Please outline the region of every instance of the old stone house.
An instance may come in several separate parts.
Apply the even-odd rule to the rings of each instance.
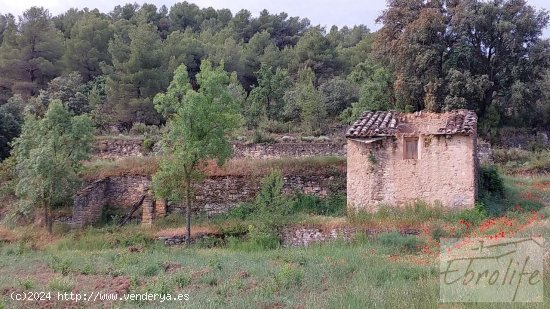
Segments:
[[[411,114],[389,111],[366,112],[347,130],[347,202],[349,210],[359,210],[376,211],[381,205],[402,206],[415,201],[423,201],[433,205],[440,204],[446,207],[459,208],[474,207],[477,190],[477,163],[476,146],[477,118],[475,112],[466,110],[456,110],[451,112],[441,113],[416,112]]]

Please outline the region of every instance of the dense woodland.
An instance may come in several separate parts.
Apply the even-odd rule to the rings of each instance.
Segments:
[[[444,111],[459,108],[475,109],[480,119],[480,132],[489,139],[502,126],[541,128],[550,125],[550,42],[541,35],[549,20],[549,12],[536,10],[522,0],[389,0],[387,8],[378,19],[381,29],[373,33],[364,25],[328,29],[311,24],[306,17],[290,17],[285,13],[273,14],[265,10],[255,17],[247,9],[234,13],[226,9],[201,8],[186,2],[158,8],[153,4],[115,6],[108,14],[92,9],[72,9],[53,17],[46,8],[32,7],[17,17],[10,14],[0,15],[0,159],[10,154],[10,142],[20,134],[25,115],[40,119],[45,116],[51,102],[58,99],[74,116],[88,114],[96,128],[103,131],[114,125],[121,129],[129,129],[137,124],[163,125],[169,112],[163,113],[153,107],[156,94],[166,92],[177,67],[185,64],[191,89],[201,88],[196,78],[205,59],[229,73],[228,91],[238,104],[242,127],[249,130],[277,132],[296,130],[305,134],[324,134],[330,125],[346,124],[363,111],[370,109],[413,111],[419,110]]]

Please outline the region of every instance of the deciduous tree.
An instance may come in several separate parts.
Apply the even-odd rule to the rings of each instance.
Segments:
[[[17,179],[16,194],[20,200],[20,211],[27,216],[33,208],[42,208],[48,232],[52,233],[52,211],[55,207],[66,204],[78,188],[80,183],[77,174],[81,166],[81,161],[88,157],[93,137],[93,127],[90,119],[87,115],[72,116],[68,109],[58,100],[52,100],[43,119],[39,119],[30,114],[26,116],[21,135],[15,140],[13,153],[17,161]]]
[[[186,202],[187,229],[186,243],[190,243],[191,227],[191,212],[194,199],[193,186],[202,176],[200,166],[210,160],[216,160],[219,165],[223,164],[231,155],[232,148],[226,136],[241,123],[237,104],[229,91],[230,77],[221,67],[213,67],[209,61],[203,61],[200,72],[197,76],[198,90],[191,89],[187,76],[187,69],[183,64],[175,71],[174,78],[169,87],[167,92],[155,96],[155,105],[162,114],[169,115],[168,122],[169,129],[162,138],[164,155],[161,160],[158,172],[153,177],[153,190],[157,196],[176,202]]]

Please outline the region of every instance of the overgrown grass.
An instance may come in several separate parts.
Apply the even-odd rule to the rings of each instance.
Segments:
[[[507,149],[503,148],[493,149],[493,160],[506,174],[546,174],[550,173],[550,150],[545,149],[534,151],[530,151],[517,148],[511,148]]]
[[[204,174],[211,177],[218,176],[265,176],[272,170],[281,170],[284,174],[293,175],[316,175],[321,174],[325,175],[344,174],[346,166],[346,161],[345,157],[330,156],[322,156],[320,157],[286,158],[264,160],[256,159],[237,159],[231,160],[222,167],[218,167],[215,162],[207,162],[203,168]],[[147,156],[145,157],[128,157],[115,160],[101,159],[85,163],[81,176],[86,180],[91,181],[107,177],[130,175],[138,175],[149,176],[155,173],[158,168],[158,157]]]
[[[82,280],[113,280],[121,277],[129,282],[126,292],[137,293],[189,293],[189,301],[183,303],[135,302],[119,302],[116,307],[131,308],[137,305],[146,308],[160,307],[177,308],[184,306],[203,308],[253,308],[274,306],[285,308],[305,307],[312,308],[438,308],[439,290],[438,261],[436,256],[417,253],[418,243],[409,236],[386,234],[373,241],[366,238],[362,241],[350,243],[336,242],[304,248],[278,248],[273,250],[248,252],[230,249],[208,249],[158,246],[148,243],[142,252],[132,252],[121,247],[91,251],[54,247],[41,251],[30,251],[15,257],[7,254],[5,250],[0,250],[0,290],[8,288],[59,291],[65,292],[83,288]],[[36,279],[39,274],[33,274],[32,269],[42,264],[50,265],[56,259],[65,271],[65,276],[58,270],[46,281]],[[473,308],[503,308],[502,304],[465,304],[458,307]],[[4,297],[4,305],[10,307],[17,305]],[[539,304],[525,304],[524,308],[540,308]],[[127,236],[134,230],[130,227],[120,233]],[[547,272],[544,276],[545,285],[550,283],[550,277]],[[550,293],[546,288],[545,301],[549,301]]]

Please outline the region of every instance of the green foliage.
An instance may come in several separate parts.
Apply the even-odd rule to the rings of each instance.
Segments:
[[[14,143],[14,155],[17,161],[17,182],[16,193],[20,200],[20,210],[22,214],[28,215],[33,207],[43,207],[45,217],[49,232],[52,232],[51,208],[65,204],[79,187],[79,180],[77,173],[81,167],[81,161],[88,158],[93,137],[93,128],[89,116],[72,116],[68,110],[56,99],[49,104],[48,110],[43,119],[37,119],[30,115],[26,116],[21,136]]]
[[[331,116],[338,116],[344,109],[351,107],[352,103],[357,102],[359,95],[359,89],[357,85],[345,79],[339,77],[335,77],[323,83],[319,86],[319,90],[322,94],[323,102],[327,111],[327,114]]]
[[[109,19],[97,11],[85,12],[73,25],[68,31],[70,35],[66,42],[66,50],[64,56],[65,62],[69,71],[76,71],[81,74],[85,82],[92,80],[101,74],[101,63],[111,64],[111,57],[108,51],[108,43],[112,36],[112,30]]]
[[[174,282],[179,289],[184,288],[188,286],[191,282],[192,281],[192,277],[189,274],[185,273],[176,273],[173,278],[174,278]]]
[[[300,122],[305,133],[318,135],[323,133],[326,129],[326,124],[325,120],[326,116],[326,109],[322,99],[322,93],[314,87],[315,77],[315,73],[311,68],[306,67],[298,70],[298,77],[294,88],[286,92],[284,98],[286,102],[286,114],[289,119]]]
[[[277,236],[274,232],[255,227],[251,225],[248,232],[247,237],[247,246],[245,246],[246,250],[250,251],[259,250],[268,250],[277,248],[279,245],[279,240]]]
[[[412,1],[391,1],[378,20],[384,25],[376,35],[374,46],[375,56],[395,74],[394,91],[396,99],[400,106],[411,106],[415,111],[424,109],[435,111],[465,108],[476,110],[480,118],[480,132],[491,137],[499,121],[521,125],[535,125],[535,119],[547,111],[545,104],[539,104],[543,94],[537,90],[548,69],[550,44],[541,37],[542,30],[549,24],[549,13],[543,10],[538,11],[523,1],[475,1],[431,1],[424,2]],[[508,40],[511,29],[515,29],[512,40]]]
[[[503,180],[495,166],[481,166],[478,171],[479,175],[479,194],[481,198],[488,197],[503,198],[505,195],[505,191],[504,184]]]
[[[10,89],[12,94],[19,94],[25,98],[38,94],[38,90],[45,87],[47,83],[61,72],[62,64],[61,60],[63,53],[63,35],[54,27],[49,11],[40,7],[33,7],[23,12],[17,26],[14,20],[10,20],[4,34],[4,38],[0,50],[0,58],[1,84]]]
[[[459,213],[458,218],[458,220],[463,220],[473,225],[477,225],[487,218],[488,215],[487,206],[480,202],[481,203],[476,203],[475,207],[470,209],[465,210]]]
[[[346,212],[346,199],[344,195],[338,194],[334,194],[324,199],[312,195],[298,194],[293,207],[293,212],[296,213],[304,212],[304,213],[327,216],[336,216],[334,217],[344,216]]]
[[[261,122],[276,120],[283,120],[285,105],[283,98],[285,93],[293,84],[287,71],[279,68],[275,70],[271,67],[267,67],[267,65],[262,64],[258,72],[258,86],[252,89],[247,100],[248,107],[245,110],[247,125],[249,129],[257,128]]]
[[[255,205],[258,209],[256,214],[265,228],[272,229],[276,229],[283,218],[290,213],[292,205],[292,200],[283,193],[284,180],[282,174],[279,170],[274,170],[262,180],[260,192],[258,194],[255,201]]]
[[[154,96],[165,88],[168,84],[167,75],[163,73],[165,65],[162,60],[162,46],[161,39],[153,25],[140,23],[136,26],[131,25],[120,33],[115,33],[113,40],[109,41],[108,50],[112,57],[113,66],[106,69],[109,73],[106,81],[107,97],[108,101],[116,115],[116,121],[128,127],[134,122],[142,122],[146,124],[159,124],[159,118],[153,107],[152,101]]]
[[[275,138],[272,137],[269,133],[265,133],[261,130],[254,130],[254,132],[252,138],[252,142],[255,144],[271,144],[276,142]]]
[[[157,196],[178,202],[185,201],[187,205],[188,237],[190,233],[190,220],[191,204],[193,200],[192,185],[201,175],[199,168],[201,163],[207,160],[216,160],[218,165],[222,165],[230,156],[232,150],[231,145],[227,139],[227,134],[240,125],[240,118],[238,114],[238,107],[233,97],[228,90],[230,76],[220,67],[215,68],[209,61],[204,61],[201,67],[201,71],[197,76],[197,82],[201,88],[197,91],[192,90],[188,85],[186,70],[183,65],[178,68],[166,94],[159,94],[155,99],[155,106],[166,116],[170,115],[169,111],[176,111],[171,116],[168,123],[169,129],[163,136],[162,143],[165,156],[161,160],[158,171],[153,177],[152,187]]]
[[[286,289],[299,287],[302,283],[304,275],[300,268],[292,264],[287,263],[280,268],[275,275],[275,280],[278,285]]]

